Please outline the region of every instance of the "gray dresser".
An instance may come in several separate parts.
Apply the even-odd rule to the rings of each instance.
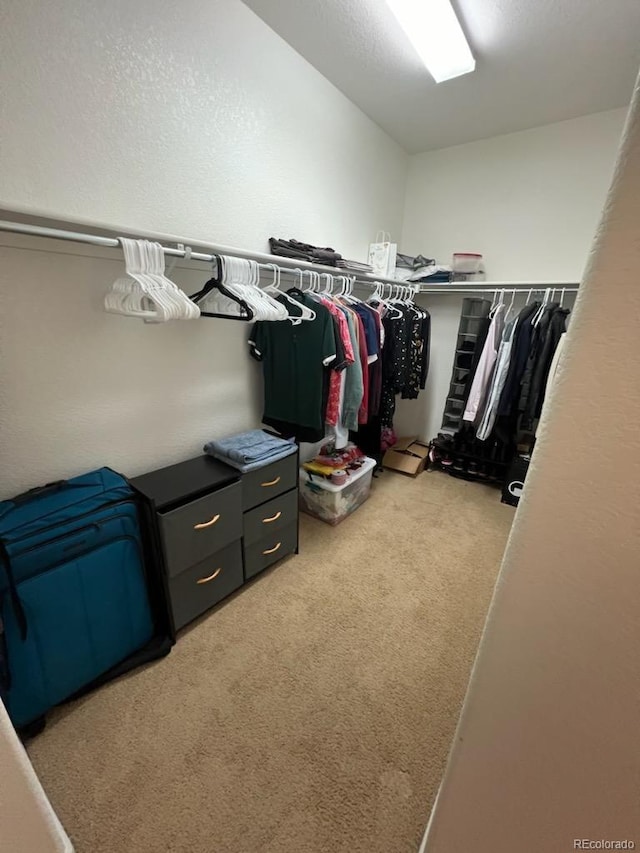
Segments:
[[[131,485],[145,498],[149,534],[164,583],[174,633],[239,588],[247,581],[284,557],[298,551],[298,453],[254,471],[244,474],[206,455],[143,475],[132,480]]]

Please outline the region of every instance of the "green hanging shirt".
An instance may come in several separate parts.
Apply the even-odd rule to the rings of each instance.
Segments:
[[[336,346],[333,322],[330,311],[307,295],[296,291],[294,299],[303,303],[316,313],[315,319],[293,323],[289,320],[275,321],[259,321],[254,324],[249,340],[250,352],[255,359],[262,362],[264,379],[264,411],[263,422],[278,421],[324,431],[323,391],[323,378],[325,369],[336,357]],[[297,310],[289,302],[285,302],[291,314]]]

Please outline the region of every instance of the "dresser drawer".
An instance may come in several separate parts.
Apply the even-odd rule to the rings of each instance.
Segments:
[[[212,556],[172,578],[169,583],[171,603],[176,631],[223,599],[243,584],[242,550],[240,539]]]
[[[298,512],[298,490],[294,489],[289,492],[271,500],[244,514],[244,530],[243,534],[245,547],[251,545],[265,537],[274,537],[277,531],[297,522]]]
[[[266,466],[244,474],[242,478],[242,500],[244,512],[249,510],[279,495],[292,489],[297,485],[298,467],[298,453],[293,454]]]
[[[257,542],[249,546],[245,543],[244,555],[245,559],[244,565],[245,577],[247,580],[262,571],[285,556],[294,552],[297,545],[297,523],[294,523],[270,536],[264,537]]]
[[[168,576],[173,577],[218,551],[226,545],[240,538],[242,534],[242,497],[241,483],[237,482],[215,491],[169,512],[158,514],[166,557]]]

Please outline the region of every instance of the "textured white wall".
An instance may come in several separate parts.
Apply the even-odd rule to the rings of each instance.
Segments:
[[[410,158],[402,244],[405,251],[437,258],[442,263],[450,263],[452,252],[480,252],[484,255],[487,279],[503,281],[560,279],[577,281],[582,274],[612,174],[626,110],[618,109],[440,150],[419,154]]]
[[[4,706],[0,701],[0,782],[0,823],[2,830],[0,849],[11,853],[74,853],[71,841],[65,833],[46,796],[24,749],[17,736]]]
[[[638,448],[640,350],[638,344],[640,241],[640,93],[638,89],[612,187],[576,309],[558,378],[543,424],[507,551],[426,847],[427,853],[532,853],[573,850],[575,839],[640,841],[639,785],[640,649],[640,459]]]
[[[453,251],[480,251],[485,257],[487,280],[499,281],[580,280],[610,181],[626,110],[615,110],[410,157],[402,241],[402,250],[412,255],[418,252],[450,264]],[[399,432],[431,438],[437,434],[448,389],[462,297],[424,297],[421,302],[433,312],[434,334],[439,346],[427,393],[415,401],[404,401],[398,406],[397,425]]]
[[[0,135],[0,207],[129,229],[157,231],[266,251],[268,236],[290,236],[337,248],[348,256],[365,259],[369,241],[380,227],[400,235],[407,157],[397,145],[238,0],[86,3],[81,8],[71,0],[8,0],[0,6]],[[107,463],[130,475],[198,453],[205,439],[255,425],[259,417],[257,369],[245,352],[246,325],[208,320],[157,327],[103,313],[102,295],[123,269],[118,251],[86,251],[76,246],[0,236],[1,319],[0,392],[2,495]],[[175,277],[195,291],[208,278],[205,267],[195,265]]]

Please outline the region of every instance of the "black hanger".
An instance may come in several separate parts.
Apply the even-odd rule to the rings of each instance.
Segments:
[[[201,309],[201,316],[215,318],[220,318],[247,322],[253,320],[255,315],[252,309],[245,300],[238,297],[224,286],[219,278],[213,276],[198,293],[192,295],[190,298],[196,305],[214,290],[217,290],[241,307],[242,311],[242,315],[234,315],[202,311]],[[220,276],[221,264],[219,256],[214,256],[217,262],[218,276]]]

